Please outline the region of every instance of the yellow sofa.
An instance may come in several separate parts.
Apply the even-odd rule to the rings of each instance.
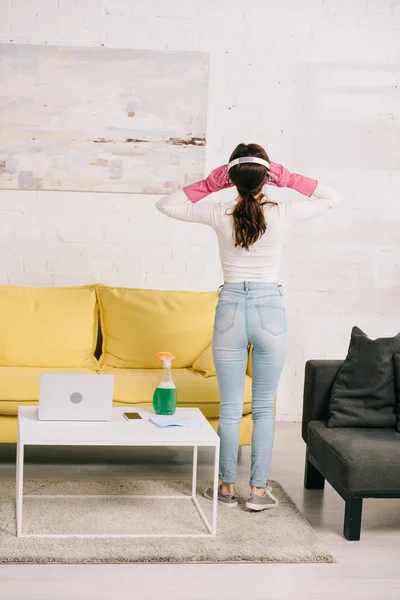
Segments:
[[[15,443],[17,432],[17,414],[19,405],[36,405],[38,401],[40,374],[46,373],[110,373],[114,375],[114,406],[151,406],[153,392],[160,380],[160,368],[156,366],[156,351],[169,351],[174,353],[173,378],[176,385],[179,406],[200,408],[213,427],[217,427],[219,408],[219,394],[211,352],[212,329],[217,296],[216,292],[186,292],[131,289],[89,285],[80,287],[60,288],[32,288],[0,286],[0,443]],[[252,427],[251,412],[251,360],[249,359],[240,436],[241,446],[250,444]]]

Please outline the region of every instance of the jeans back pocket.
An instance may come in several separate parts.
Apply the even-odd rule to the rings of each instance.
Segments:
[[[214,330],[222,334],[225,333],[234,327],[235,323],[238,304],[237,302],[222,302],[217,305],[214,326]]]
[[[261,328],[266,331],[275,336],[281,335],[286,332],[286,315],[285,308],[273,305],[261,304],[256,304],[256,307],[260,322]]]

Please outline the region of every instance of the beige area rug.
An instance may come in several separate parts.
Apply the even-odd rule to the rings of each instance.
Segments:
[[[243,562],[306,563],[335,562],[311,526],[302,516],[295,505],[279,484],[271,482],[272,488],[280,503],[277,509],[255,514],[244,509],[247,490],[239,488],[240,506],[236,508],[219,507],[217,538],[118,539],[46,538],[16,538],[15,486],[13,481],[0,481],[0,563],[220,563]],[[205,528],[191,500],[126,499],[28,498],[24,500],[24,533],[190,533],[205,532]],[[144,481],[120,479],[116,480],[105,479],[101,481],[77,481],[73,482],[41,480],[25,482],[24,494],[114,494],[125,495],[132,494],[167,495],[190,494],[190,481]],[[211,517],[212,503],[200,496],[199,501],[207,516]],[[205,486],[199,483],[199,495]]]

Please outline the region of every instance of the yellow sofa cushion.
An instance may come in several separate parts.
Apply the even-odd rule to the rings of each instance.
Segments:
[[[212,351],[212,345],[210,345],[199,357],[195,362],[192,367],[193,370],[199,372],[205,377],[211,377],[216,376],[215,364],[214,363]],[[250,377],[252,377],[252,360],[253,346],[249,346],[249,353],[248,362],[246,374]]]
[[[217,296],[217,292],[187,292],[116,288],[97,286],[103,341],[103,353],[100,361],[101,365],[127,369],[144,368],[151,369],[156,366],[156,352],[167,351],[171,352],[177,357],[172,365],[176,368],[191,367],[197,358],[211,342]]]
[[[206,378],[190,369],[172,369],[172,377],[177,389],[178,407],[198,407],[207,418],[215,418],[219,416],[219,405],[220,399],[217,381],[215,377]],[[154,391],[160,381],[160,369],[119,369],[108,367],[103,367],[100,372],[114,374],[114,405],[151,405]],[[243,414],[249,414],[251,410],[251,378],[246,376]]]
[[[253,346],[250,346],[249,349],[249,355],[248,360],[247,371],[246,372],[248,376],[252,377],[252,360],[253,350]]]
[[[68,288],[36,288],[5,286],[0,286],[0,365],[12,367],[67,367],[96,368],[98,362],[94,357],[98,331],[98,313],[95,288],[91,286]]]
[[[80,368],[41,368],[19,367],[0,367],[0,414],[7,415],[16,415],[18,404],[25,403],[32,404],[38,401],[39,393],[40,375],[49,373],[64,374],[92,374],[98,376],[95,370]]]
[[[5,416],[0,415],[0,444],[13,444],[17,442],[17,423],[18,425],[17,417]]]
[[[252,414],[247,414],[242,417],[240,424],[239,435],[239,442],[240,446],[251,445],[253,427]],[[209,418],[208,421],[215,431],[219,430],[218,429],[218,419],[214,418]],[[1,426],[1,419],[0,421],[0,428]]]
[[[212,345],[209,345],[203,353],[199,357],[194,363],[192,367],[193,371],[200,372],[203,376],[207,378],[216,376],[216,372],[214,363],[213,358],[212,349]]]

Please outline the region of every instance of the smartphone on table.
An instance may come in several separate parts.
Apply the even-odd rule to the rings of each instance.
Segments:
[[[126,419],[130,421],[133,420],[141,420],[142,418],[139,413],[135,412],[125,412],[123,414]]]

